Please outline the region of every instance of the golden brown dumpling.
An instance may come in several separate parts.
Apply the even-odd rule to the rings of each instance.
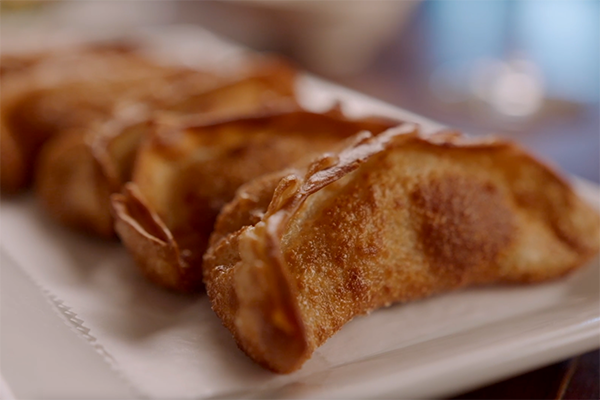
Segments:
[[[114,105],[112,113],[93,124],[88,124],[52,138],[46,144],[38,160],[36,179],[36,192],[46,210],[63,224],[90,233],[107,237],[114,236],[113,222],[109,205],[109,194],[120,191],[122,185],[129,180],[139,145],[153,128],[152,119],[156,111],[168,112],[169,119],[179,119],[182,115],[193,114],[195,119],[229,118],[255,112],[265,107],[295,107],[294,88],[294,70],[278,60],[262,61],[250,69],[251,76],[214,86],[214,79],[202,72],[190,71],[180,71],[164,77],[154,79],[143,87],[122,95],[120,101]]]
[[[122,194],[113,196],[117,232],[144,274],[153,281],[167,288],[182,291],[193,291],[201,288],[201,270],[202,258],[216,217],[220,210],[234,195],[237,188],[244,183],[261,175],[287,167],[306,157],[331,149],[341,141],[362,130],[380,133],[398,122],[379,118],[347,119],[337,109],[325,114],[317,114],[304,111],[262,113],[253,117],[181,127],[165,125],[159,128],[152,141],[143,145],[137,158],[132,180],[135,185],[127,185]]]
[[[150,128],[148,109],[135,107],[131,110],[124,110],[108,122],[86,129],[73,129],[51,139],[46,143],[38,159],[35,181],[35,192],[45,211],[62,224],[84,232],[105,237],[114,237],[113,219],[110,212],[110,195],[120,190],[122,184],[126,182],[130,174],[137,147],[143,136]]]
[[[579,199],[568,185],[553,172],[512,143],[496,139],[485,140],[469,139],[450,132],[420,137],[414,125],[404,125],[373,137],[364,136],[343,151],[323,156],[308,167],[246,184],[219,217],[211,246],[204,257],[204,282],[214,310],[233,335],[240,348],[261,365],[278,373],[288,373],[300,368],[316,349],[354,317],[395,302],[405,302],[467,286],[496,283],[532,283],[559,277],[580,266],[598,251],[600,222],[597,212]],[[238,224],[226,224],[231,218]]]
[[[95,46],[29,57],[2,57],[2,102],[0,110],[4,133],[2,135],[0,146],[7,142],[15,146],[14,151],[9,158],[0,159],[0,166],[3,170],[0,185],[4,193],[14,193],[26,187],[30,182],[34,163],[38,152],[45,141],[58,132],[81,127],[97,117],[105,115],[110,112],[111,106],[118,95],[140,81],[146,82],[173,70],[158,65],[121,46]],[[19,163],[13,163],[18,157]]]
[[[45,58],[45,54],[28,54],[24,55],[4,54],[0,54],[0,80],[16,73],[21,73],[33,67],[40,62]]]

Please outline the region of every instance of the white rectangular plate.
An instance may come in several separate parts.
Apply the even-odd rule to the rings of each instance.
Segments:
[[[83,237],[55,225],[42,214],[31,197],[13,200],[3,199],[0,211],[2,263],[1,314],[1,366],[4,379],[18,398],[113,398],[136,397],[169,398],[272,398],[427,397],[448,395],[598,347],[600,323],[599,267],[597,259],[566,279],[535,286],[489,287],[460,291],[404,305],[396,305],[353,320],[323,346],[299,372],[285,376],[274,375],[255,365],[235,346],[230,334],[211,311],[206,295],[189,297],[164,292],[142,280],[124,249],[117,245]],[[298,85],[304,102],[316,109],[322,108],[339,98],[351,114],[377,113],[419,122],[427,131],[438,129],[439,125],[389,105],[314,78],[304,77]],[[239,56],[242,51],[196,28],[172,29],[141,34],[163,52],[213,56],[197,62],[215,66]],[[577,191],[597,206],[600,194],[597,186],[578,182]]]

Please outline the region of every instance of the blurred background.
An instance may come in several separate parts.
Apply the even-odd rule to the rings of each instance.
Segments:
[[[600,0],[498,0],[492,1],[460,0],[388,1],[369,0],[359,1],[267,1],[261,0],[231,1],[68,1],[2,0],[0,31],[4,50],[7,36],[24,36],[36,29],[48,30],[69,28],[89,31],[126,30],[138,27],[181,23],[195,24],[256,50],[282,52],[308,71],[471,134],[499,133],[517,140],[569,172],[597,182],[600,176]]]

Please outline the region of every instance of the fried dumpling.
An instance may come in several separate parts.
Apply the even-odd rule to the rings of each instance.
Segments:
[[[252,67],[248,76],[231,82],[223,83],[216,87],[210,79],[204,86],[201,82],[206,73],[193,71],[183,71],[148,82],[147,87],[129,93],[114,105],[112,113],[93,124],[73,129],[64,134],[53,137],[45,146],[39,157],[35,182],[36,193],[48,213],[65,225],[94,234],[109,237],[114,235],[113,223],[109,203],[110,194],[121,190],[122,185],[130,179],[138,147],[153,128],[152,118],[157,111],[168,112],[171,119],[192,113],[195,119],[227,118],[255,112],[267,106],[288,108],[295,105],[294,90],[294,69],[277,60],[260,63]]]
[[[251,179],[292,165],[305,157],[329,150],[339,142],[363,130],[378,134],[398,122],[379,118],[348,119],[335,109],[323,115],[304,111],[260,113],[252,117],[181,127],[165,125],[158,129],[152,141],[147,143],[140,149],[134,170],[132,184],[126,185],[122,194],[113,196],[113,205],[116,218],[116,230],[125,245],[133,255],[141,271],[151,280],[167,288],[182,291],[193,291],[201,288],[201,269],[202,259],[216,217],[221,209],[234,195],[238,187]]]
[[[306,168],[291,170],[275,185],[276,176],[247,184],[238,191],[236,198],[219,216],[213,241],[204,258],[204,282],[214,310],[233,335],[240,348],[259,364],[275,372],[288,373],[300,368],[316,349],[355,316],[398,302],[405,302],[467,286],[496,283],[532,283],[559,277],[580,266],[598,251],[600,222],[597,212],[578,198],[567,183],[516,145],[499,139],[468,139],[452,132],[420,137],[413,125],[404,125],[373,137],[364,136],[343,151],[324,155]],[[261,194],[268,199],[244,200]],[[238,225],[221,223],[230,219],[238,220]]]
[[[115,98],[121,93],[129,89],[138,82],[146,82],[139,87],[148,86],[147,82],[173,70],[155,64],[131,51],[118,46],[106,46],[102,47],[92,47],[30,57],[14,57],[2,56],[2,102],[0,110],[4,133],[1,138],[0,146],[4,146],[5,142],[15,146],[9,158],[5,159],[3,154],[0,160],[2,171],[1,189],[7,193],[16,192],[27,186],[30,181],[37,153],[45,141],[58,132],[82,126],[92,120],[109,112]],[[16,158],[20,159],[18,165],[13,162]]]
[[[0,79],[3,79],[15,73],[21,73],[33,67],[40,62],[45,58],[45,54],[28,54],[24,55],[6,54],[0,54]]]
[[[125,109],[116,113],[111,120],[86,129],[73,129],[49,140],[42,150],[38,160],[35,179],[35,193],[44,210],[57,221],[64,225],[87,233],[109,238],[114,236],[113,219],[110,212],[110,195],[120,190],[121,186],[129,178],[137,147],[143,136],[150,128],[148,108],[132,106],[132,109]]]

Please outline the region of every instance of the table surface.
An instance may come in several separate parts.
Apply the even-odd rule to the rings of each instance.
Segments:
[[[599,121],[600,109],[597,103],[582,104],[576,113],[568,113],[558,120],[552,112],[542,113],[535,123],[526,124],[518,129],[504,130],[502,124],[482,122],[469,115],[443,106],[432,98],[428,84],[429,74],[432,69],[429,58],[424,52],[433,33],[426,23],[428,8],[420,7],[409,25],[405,27],[367,70],[357,75],[343,78],[329,77],[341,84],[393,104],[473,134],[498,132],[522,143],[544,158],[549,159],[568,172],[598,182],[599,178]],[[599,386],[599,351],[593,351],[538,370],[534,371],[455,397],[468,399],[600,399]]]

